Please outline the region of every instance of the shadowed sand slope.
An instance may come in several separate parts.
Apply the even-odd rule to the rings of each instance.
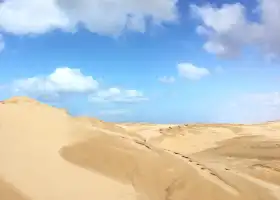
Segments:
[[[117,124],[104,122],[97,119],[82,117],[71,117],[65,110],[55,108],[25,97],[16,97],[0,103],[0,177],[5,177],[5,181],[0,179],[0,200],[25,200],[27,196],[29,200],[133,200],[191,200],[195,199],[204,200],[276,200],[279,196],[279,149],[276,131],[280,129],[279,122],[256,125],[179,125],[135,124]],[[247,137],[249,136],[266,135],[262,137]]]
[[[121,200],[125,199],[136,199],[137,195],[132,186],[122,184],[103,175],[92,172],[71,164],[60,157],[59,151],[62,146],[84,140],[94,136],[100,132],[94,131],[80,123],[76,123],[74,119],[67,115],[65,111],[47,106],[31,100],[20,101],[20,98],[15,104],[15,100],[6,102],[0,105],[0,177],[3,176],[12,184],[33,200],[77,200],[82,199],[86,200],[99,199],[117,199]],[[4,194],[0,194],[1,200]]]
[[[0,199],[3,200],[29,200],[29,199],[23,196],[19,190],[14,187],[13,186],[2,179],[0,179]]]
[[[249,136],[251,137],[239,137],[225,141],[220,143],[220,146],[215,148],[211,148],[203,152],[196,153],[197,158],[205,162],[218,164],[225,166],[229,169],[233,169],[250,175],[261,180],[280,186],[280,141],[279,139],[273,139],[262,136],[255,137]],[[280,187],[279,186],[278,190],[280,196]]]
[[[176,200],[195,199],[206,200],[213,199],[218,200],[231,199],[233,200],[242,199],[246,200],[262,198],[269,199],[275,199],[268,190],[238,175],[223,171],[212,171],[196,163],[184,156],[168,152],[149,146],[143,146],[143,149],[139,148],[135,148],[135,144],[128,140],[103,135],[99,137],[93,138],[85,142],[65,147],[61,151],[61,155],[67,160],[87,169],[100,172],[100,173],[127,184],[132,184],[137,191],[146,197],[145,199],[162,200],[160,199]],[[252,190],[257,192],[252,194]]]
[[[227,156],[243,158],[251,159],[268,160],[280,160],[280,140],[272,140],[268,138],[264,137],[260,137],[254,136],[256,137],[249,136],[251,137],[239,137],[229,140],[222,142],[221,142],[219,146],[213,149],[209,150],[216,154]]]

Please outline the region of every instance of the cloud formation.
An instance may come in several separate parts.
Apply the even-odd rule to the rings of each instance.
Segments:
[[[92,78],[94,77],[84,75],[79,69],[73,69],[66,67],[58,68],[50,74],[46,76],[37,76],[29,78],[14,81],[12,85],[13,90],[16,92],[24,93],[37,96],[43,96],[47,95],[54,96],[59,96],[60,94],[71,93],[87,93],[95,91],[98,87],[98,82]]]
[[[184,78],[191,80],[200,80],[200,79],[209,75],[210,75],[210,71],[206,68],[203,68],[197,67],[194,65],[190,63],[182,63],[177,66],[177,67],[179,75]]]
[[[205,50],[216,55],[226,57],[234,57],[239,54],[243,47],[250,46],[254,46],[261,50],[266,56],[275,57],[280,55],[280,35],[278,34],[280,30],[280,24],[278,21],[280,17],[280,0],[258,0],[257,14],[260,21],[252,21],[246,17],[246,7],[239,3],[231,4],[225,4],[219,7],[209,4],[200,7],[195,5],[191,5],[192,13],[201,21],[201,25],[197,27],[197,33],[207,38],[207,42],[203,45]]]
[[[14,0],[10,1],[6,1],[1,4],[1,13],[0,30],[10,33],[17,34],[40,34],[57,29],[65,31],[74,31],[81,25],[91,32],[103,35],[119,35],[124,29],[139,32],[145,32],[147,28],[148,22],[154,25],[161,25],[164,23],[175,22],[177,19],[177,8],[176,6],[177,0],[140,0],[83,0],[28,0]]]
[[[55,69],[55,71],[48,75],[42,76],[36,76],[13,81],[10,85],[4,88],[10,88],[14,94],[27,95],[37,98],[42,98],[48,100],[53,100],[58,98],[66,94],[82,94],[87,95],[90,102],[101,103],[135,103],[149,100],[142,92],[135,90],[127,90],[121,89],[114,87],[107,89],[101,89],[98,82],[91,76],[87,76],[80,71],[80,69],[74,68],[63,67]]]
[[[125,90],[117,88],[113,87],[115,88],[109,88],[108,90],[104,90],[98,91],[99,92],[93,94],[89,97],[89,101],[97,103],[136,103],[149,100],[148,99],[148,98],[144,96],[145,95],[141,92],[136,90]]]

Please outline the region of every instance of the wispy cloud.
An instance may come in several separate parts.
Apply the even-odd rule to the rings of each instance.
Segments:
[[[149,98],[145,97],[143,93],[139,91],[135,90],[127,90],[116,88],[110,88],[106,90],[97,91],[99,92],[93,94],[89,97],[89,101],[91,102],[104,103],[138,103],[143,101],[147,101],[148,99]]]
[[[191,80],[199,80],[209,75],[210,75],[210,71],[206,68],[201,68],[194,65],[190,63],[180,63],[177,67],[179,75],[184,78]]]

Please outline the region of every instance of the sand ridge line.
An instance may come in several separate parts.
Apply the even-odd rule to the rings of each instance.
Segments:
[[[120,138],[116,137],[102,135],[100,138],[94,138],[88,141],[77,144],[64,147],[60,152],[62,157],[72,163],[81,167],[97,172],[114,179],[133,186],[135,190],[146,196],[154,200],[170,199],[175,200],[184,200],[188,197],[194,197],[197,199],[203,199],[208,200],[209,195],[213,195],[214,199],[224,200],[226,198],[233,200],[240,200],[238,196],[233,195],[225,190],[221,190],[219,186],[207,180],[196,172],[192,167],[187,165],[183,161],[178,159],[172,154],[167,153],[161,149],[149,151],[143,151],[143,149],[136,148],[130,141],[122,140]],[[197,193],[203,186],[206,191],[203,193]],[[101,145],[105,143],[107,145]]]
[[[264,181],[258,178],[256,178],[247,174],[243,173],[239,171],[231,171],[229,172],[245,179],[258,185],[269,190],[274,197],[279,200],[280,200],[280,186],[266,181]]]
[[[29,196],[33,200],[77,200],[81,198],[85,200],[96,199],[121,199],[136,200],[136,194],[134,190],[131,186],[125,185],[102,175],[87,170],[66,161],[59,155],[59,149],[66,145],[87,139],[83,137],[89,130],[82,125],[78,126],[73,118],[56,109],[45,106],[41,107],[38,106],[13,104],[9,105],[0,106],[0,123],[1,127],[0,136],[0,175],[6,177],[9,182]],[[0,192],[0,200],[3,200],[1,196],[4,193]],[[93,136],[98,133],[92,132]]]
[[[269,166],[265,164],[255,164],[251,166],[254,168],[262,168],[273,171],[279,173],[280,173],[280,169],[278,168]]]
[[[178,152],[175,152],[165,149],[164,150],[174,155],[178,158],[184,160],[189,165],[195,169],[198,173],[208,180],[218,185],[225,190],[235,195],[239,195],[240,194],[238,190],[234,187],[232,186],[224,180],[212,170],[204,165],[196,161],[189,156],[186,156]],[[226,169],[223,169],[227,171],[231,169],[225,168]]]

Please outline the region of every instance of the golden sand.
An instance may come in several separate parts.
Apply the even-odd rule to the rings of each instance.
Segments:
[[[71,116],[64,110],[55,108],[25,97],[16,97],[0,103],[0,200],[145,200],[185,200],[189,199],[206,200],[275,200],[280,198],[280,122],[275,122],[253,125],[231,124],[200,124],[170,125],[139,123],[109,123],[96,119],[84,117],[75,118]]]

